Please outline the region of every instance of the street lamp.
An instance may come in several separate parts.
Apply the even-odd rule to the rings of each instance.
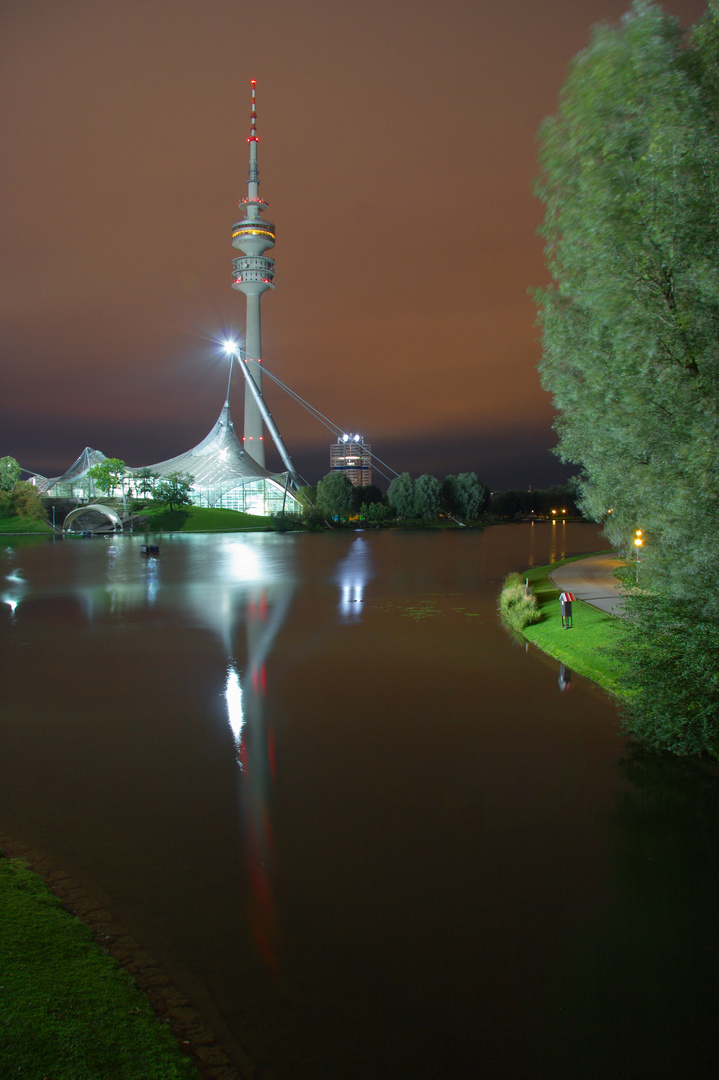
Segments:
[[[636,555],[636,582],[638,585],[639,571],[639,552],[644,543],[643,538],[643,531],[639,529],[635,531],[633,543],[634,543]]]

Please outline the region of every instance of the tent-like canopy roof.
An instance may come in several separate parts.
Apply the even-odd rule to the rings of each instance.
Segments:
[[[193,488],[229,490],[249,480],[270,479],[274,476],[257,463],[243,448],[235,431],[227,400],[218,419],[209,433],[197,446],[177,456],[150,466],[150,470],[162,477],[175,472],[190,474],[194,477]],[[140,472],[139,468],[127,470],[134,474]]]
[[[211,504],[217,503],[223,496],[237,488],[252,482],[267,480],[284,487],[288,473],[272,474],[262,467],[244,450],[234,428],[228,401],[226,401],[216,422],[206,437],[193,448],[181,454],[153,465],[126,469],[127,474],[136,475],[147,469],[158,477],[166,477],[172,473],[190,474],[193,478],[192,488]],[[106,459],[106,454],[87,447],[69,469],[60,476],[50,479],[35,475],[35,482],[39,493],[44,494],[65,484],[79,486],[90,468]]]
[[[46,478],[34,473],[37,491],[41,495],[56,485],[64,483],[70,483],[85,475],[90,468],[106,459],[106,455],[100,451],[86,447],[74,463],[60,476],[52,478]]]

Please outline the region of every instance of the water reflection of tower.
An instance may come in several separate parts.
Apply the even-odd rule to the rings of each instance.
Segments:
[[[256,127],[256,107],[255,94],[256,80],[252,80],[252,104],[249,142],[249,167],[246,198],[240,200],[239,205],[245,216],[232,226],[232,246],[242,251],[245,256],[233,259],[233,275],[232,286],[246,295],[246,319],[244,352],[248,360],[259,362],[250,365],[250,372],[261,394],[262,390],[262,376],[259,364],[262,355],[261,334],[260,297],[266,290],[274,288],[274,259],[264,256],[264,252],[275,245],[275,230],[273,224],[262,219],[261,214],[269,207],[259,196],[259,176],[257,158],[258,137]],[[264,468],[265,462],[262,416],[252,394],[245,392],[244,449]]]
[[[255,945],[268,966],[276,969],[278,964],[276,952],[277,916],[273,887],[274,865],[274,843],[271,814],[272,794],[276,779],[275,742],[274,726],[266,711],[267,674],[266,663],[278,632],[285,620],[292,598],[292,586],[259,589],[249,597],[246,608],[247,664],[241,679],[233,660],[228,666],[225,694],[230,722],[235,736],[237,756],[242,772],[241,794],[242,814],[252,895],[251,922]]]

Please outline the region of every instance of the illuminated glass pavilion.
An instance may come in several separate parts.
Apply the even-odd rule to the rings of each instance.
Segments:
[[[172,473],[188,473],[194,477],[191,494],[193,504],[231,509],[262,516],[280,512],[284,508],[286,512],[299,512],[300,506],[289,488],[289,473],[271,474],[244,451],[234,428],[228,400],[226,401],[217,421],[207,436],[191,450],[172,458],[149,467],[162,478]],[[141,469],[130,469],[128,473],[135,476]]]
[[[216,423],[206,437],[193,448],[177,456],[149,466],[125,469],[130,481],[145,469],[162,478],[174,473],[190,474],[193,478],[191,496],[193,505],[227,508],[265,517],[283,510],[289,513],[299,512],[300,506],[289,488],[289,473],[271,474],[243,450],[234,428],[229,405],[226,401]],[[91,499],[96,495],[94,484],[87,471],[107,457],[100,451],[86,448],[74,464],[61,476],[49,479],[37,476],[35,481],[39,494],[49,497]]]

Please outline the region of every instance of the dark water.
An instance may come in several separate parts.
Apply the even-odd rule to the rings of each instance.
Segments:
[[[458,532],[171,537],[157,560],[142,557],[138,538],[7,544],[0,554],[1,741],[0,829],[62,865],[149,949],[217,1026],[226,1028],[276,1080],[442,1077],[542,1078],[715,1076],[717,1063],[717,829],[719,813],[715,775],[691,763],[628,757],[612,703],[578,677],[562,693],[557,664],[516,644],[496,623],[496,593],[506,571],[605,546],[592,526],[550,524]]]

